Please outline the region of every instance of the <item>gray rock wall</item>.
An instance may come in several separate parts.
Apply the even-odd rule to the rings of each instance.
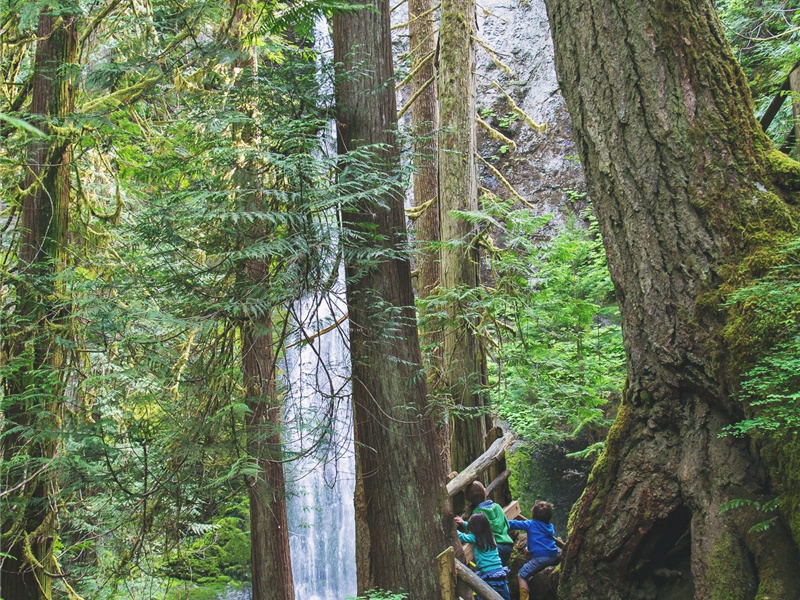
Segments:
[[[517,151],[500,153],[501,143],[491,139],[479,128],[479,150],[482,156],[498,169],[524,198],[536,207],[538,214],[553,213],[555,224],[562,220],[565,209],[581,208],[583,201],[576,200],[576,191],[580,197],[585,190],[583,174],[571,136],[571,124],[564,100],[559,91],[553,60],[553,50],[548,21],[543,0],[483,0],[478,9],[478,36],[485,44],[496,52],[496,58],[511,70],[510,75],[492,61],[488,51],[479,46],[477,50],[478,90],[477,104],[483,113],[493,115],[484,119],[516,142]],[[511,109],[505,97],[495,86],[495,82],[500,84],[522,110],[536,122],[547,126],[546,132],[540,133],[520,120],[507,123]],[[479,165],[483,186],[503,197],[511,197],[503,185],[484,165]]]

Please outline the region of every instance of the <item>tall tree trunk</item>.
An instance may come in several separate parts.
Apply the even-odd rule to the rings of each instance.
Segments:
[[[373,267],[359,264],[351,247],[346,253],[346,265],[355,435],[359,477],[363,496],[357,504],[358,585],[360,592],[375,586],[393,591],[406,590],[414,600],[438,598],[437,555],[446,547],[453,528],[445,488],[445,465],[437,449],[435,424],[428,405],[417,332],[409,259],[396,253],[407,243],[402,190],[394,189],[384,194],[385,206],[365,201],[347,210],[343,216],[345,239],[364,235],[364,229],[380,239],[374,243],[389,254]],[[365,144],[384,144],[379,156],[389,172],[399,166],[399,152],[395,142],[396,118],[388,1],[378,0],[369,8],[333,17],[334,61],[342,66],[336,89],[339,154],[343,154]]]
[[[52,594],[52,577],[57,571],[53,554],[53,543],[57,532],[56,482],[49,468],[32,477],[57,451],[55,436],[62,404],[64,353],[57,341],[57,329],[65,324],[56,278],[66,259],[70,188],[69,167],[71,156],[70,140],[56,133],[53,124],[64,125],[64,118],[73,112],[72,66],[78,61],[77,8],[69,4],[58,12],[45,8],[39,18],[33,76],[31,113],[35,123],[49,138],[32,143],[22,207],[17,296],[12,330],[7,330],[10,362],[16,363],[6,381],[2,408],[5,432],[2,441],[2,461],[6,468],[16,467],[11,476],[4,472],[2,481],[22,483],[12,498],[6,498],[2,518],[3,542],[9,545],[0,549],[9,555],[3,560],[0,575],[0,596],[6,600],[28,600],[49,599]]]
[[[737,395],[740,371],[754,348],[729,336],[732,310],[720,307],[726,293],[769,266],[770,243],[795,228],[791,218],[798,212],[784,202],[800,181],[800,166],[775,152],[755,121],[747,83],[729,49],[711,0],[546,0],[555,47],[557,73],[568,105],[621,308],[629,377],[619,414],[584,493],[574,511],[559,593],[562,598],[615,598],[694,597],[700,599],[791,598],[800,590],[798,550],[782,520],[759,535],[748,530],[766,517],[754,510],[719,511],[731,499],[765,500],[776,493],[753,443],[719,433],[743,415]]]
[[[439,251],[433,246],[439,239],[438,165],[437,148],[438,110],[436,94],[435,65],[436,38],[434,6],[433,0],[409,0],[409,43],[412,61],[411,68],[415,73],[411,80],[411,95],[416,97],[411,107],[411,120],[414,137],[413,144],[415,171],[413,177],[414,207],[422,212],[414,221],[415,240],[420,247],[417,283],[418,298],[427,298],[440,283]]]
[[[252,315],[241,324],[242,357],[241,368],[249,412],[247,419],[247,453],[257,466],[258,474],[247,478],[250,518],[252,600],[295,600],[287,515],[287,505],[282,446],[283,403],[276,386],[276,356],[273,342],[271,315],[262,316]],[[241,55],[233,64],[242,71],[240,85],[253,85],[258,68],[258,55],[243,48],[242,40],[249,31],[245,21],[253,9],[249,1],[231,0],[231,42]],[[261,189],[269,186],[263,180],[263,166],[248,161],[238,168],[235,180],[241,188],[241,201],[246,208],[255,212],[265,211],[265,196]],[[242,277],[252,297],[270,285],[270,265],[265,261],[251,260],[242,265]],[[259,145],[260,139],[252,124],[236,132],[245,148]],[[244,238],[252,243],[270,233],[255,224]],[[241,107],[251,116],[257,113],[258,106]]]
[[[469,221],[455,216],[453,211],[477,211],[477,175],[475,163],[476,142],[475,131],[475,0],[443,0],[441,12],[439,59],[439,175],[441,288],[456,297],[463,297],[462,290],[478,288],[478,254],[473,242],[474,228]],[[450,449],[452,468],[460,472],[485,450],[486,429],[484,416],[481,412],[484,403],[481,391],[483,363],[479,341],[461,303],[453,299],[448,303],[447,322],[445,327],[443,368],[448,390],[456,407],[452,425]],[[459,414],[458,406],[467,410]]]
[[[435,63],[436,59],[437,37],[434,0],[409,0],[409,44],[412,61],[411,95],[416,98],[411,107],[411,117],[415,171],[413,175],[414,207],[419,213],[413,224],[413,234],[418,247],[416,288],[419,299],[426,299],[439,287],[441,274],[438,243],[440,238],[438,162],[438,107]],[[420,308],[420,337],[430,390],[436,394],[442,382],[443,333],[439,325],[426,324],[427,311],[424,302]],[[449,465],[449,427],[447,414],[443,414],[439,421],[439,443]]]
[[[258,466],[259,475],[248,478],[250,515],[252,594],[253,600],[294,600],[294,593],[287,521],[285,484],[281,448],[282,403],[279,399],[275,382],[275,356],[269,319],[254,320],[242,325],[242,368],[248,407],[250,411],[247,421],[247,439],[248,453]]]

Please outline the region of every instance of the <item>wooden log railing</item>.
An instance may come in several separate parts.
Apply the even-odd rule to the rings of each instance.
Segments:
[[[510,448],[516,438],[513,434],[508,433],[493,443],[490,448],[463,470],[454,477],[447,485],[447,492],[451,497],[465,488],[490,466],[496,460],[505,454],[505,451]]]
[[[798,61],[792,68],[789,74],[768,107],[760,120],[760,124],[765,132],[774,119],[782,105],[785,101],[787,94],[791,89],[791,75],[800,65],[800,61]]]
[[[456,600],[456,578],[462,582],[484,600],[503,600],[501,596],[487,584],[477,575],[460,561],[456,559],[454,549],[450,547],[437,557],[439,568],[439,578],[441,589],[441,600]]]

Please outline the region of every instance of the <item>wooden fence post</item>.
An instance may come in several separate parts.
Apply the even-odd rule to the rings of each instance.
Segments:
[[[456,600],[456,577],[455,556],[454,547],[449,547],[437,557],[439,580],[441,591],[441,600]]]

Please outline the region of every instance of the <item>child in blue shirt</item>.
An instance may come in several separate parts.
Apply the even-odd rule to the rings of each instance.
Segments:
[[[483,513],[474,513],[467,523],[470,533],[457,532],[460,540],[464,543],[472,544],[474,557],[478,576],[500,595],[505,600],[510,600],[510,594],[507,581],[507,575],[508,569],[503,566],[498,553],[497,546],[489,521]],[[456,517],[456,521],[462,521],[460,517]]]
[[[555,537],[554,526],[550,523],[553,513],[553,505],[548,502],[538,500],[533,504],[531,520],[509,520],[509,530],[524,530],[527,534],[527,548],[530,558],[526,564],[519,570],[519,578],[520,590],[524,589],[527,597],[529,590],[529,583],[532,577],[547,567],[557,564],[560,556],[560,550],[563,546],[561,540]]]

